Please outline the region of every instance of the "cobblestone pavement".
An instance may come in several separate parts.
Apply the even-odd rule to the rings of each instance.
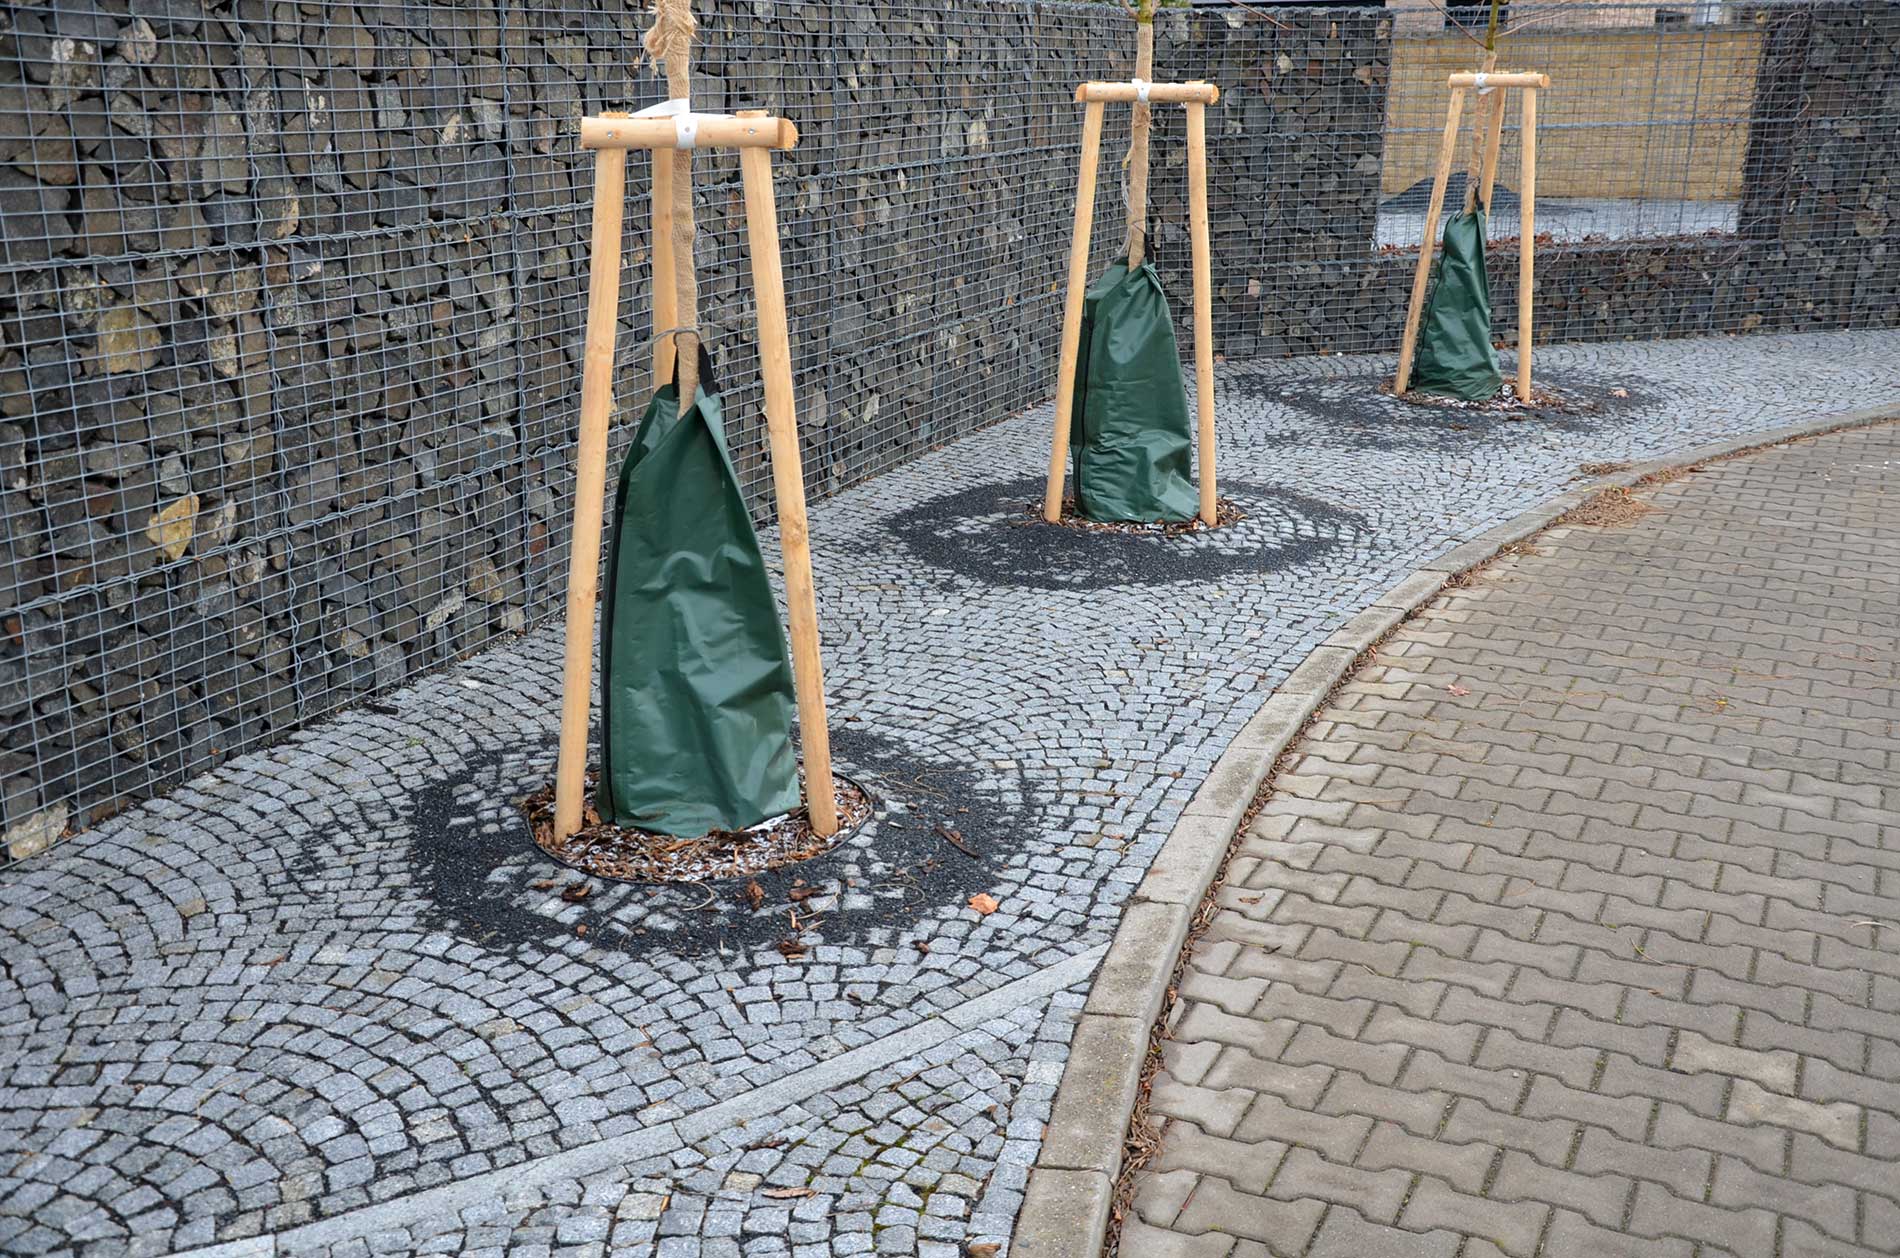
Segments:
[[[949,1255],[962,1238],[1007,1242],[1089,972],[1131,890],[1211,763],[1269,691],[1325,635],[1418,564],[1575,481],[1581,462],[1633,458],[1864,405],[1900,386],[1900,334],[1842,333],[1551,349],[1538,366],[1577,406],[1526,420],[1401,405],[1381,396],[1372,359],[1225,365],[1219,379],[1223,488],[1249,515],[1240,527],[1188,538],[1101,537],[1025,524],[1045,456],[1048,410],[1037,408],[812,509],[837,760],[881,799],[877,819],[830,855],[770,879],[757,909],[728,888],[606,886],[571,904],[556,889],[571,877],[529,844],[511,802],[548,780],[555,740],[559,629],[551,626],[212,773],[0,876],[0,1148],[0,1250],[154,1254],[272,1235],[240,1253],[476,1252]],[[792,876],[824,890],[799,906],[808,954],[784,957]],[[964,904],[979,889],[1003,906],[980,920]],[[975,858],[936,837],[939,823],[961,831]]]
[[[1623,528],[1562,527],[1445,595],[1400,629],[1318,715],[1235,854],[1210,927],[1192,951],[1150,1103],[1164,1130],[1121,1243],[1128,1258],[1236,1255],[1610,1257],[1856,1255],[1900,1253],[1900,679],[1900,426],[1885,425],[1727,461],[1639,496],[1657,510]]]

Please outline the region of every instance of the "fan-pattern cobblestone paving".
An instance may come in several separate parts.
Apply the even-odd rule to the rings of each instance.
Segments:
[[[1040,406],[811,510],[836,759],[880,799],[877,819],[831,855],[767,879],[756,909],[732,888],[606,886],[572,904],[557,889],[575,878],[530,845],[512,802],[547,782],[555,743],[560,627],[550,626],[222,768],[1,875],[0,1248],[13,1253],[157,1254],[269,1236],[247,1252],[701,1253],[949,1255],[964,1238],[1007,1244],[1092,958],[1111,936],[1121,906],[1209,767],[1267,694],[1330,631],[1423,561],[1574,483],[1583,462],[1636,458],[1864,405],[1900,385],[1900,334],[1838,334],[1556,348],[1539,355],[1540,377],[1579,399],[1577,411],[1523,418],[1401,406],[1377,392],[1386,363],[1361,359],[1224,365],[1218,379],[1223,489],[1248,515],[1239,527],[1187,538],[1101,537],[1026,523],[1046,454],[1048,409]],[[793,1095],[780,1091],[854,1053],[872,1055],[865,1072]],[[787,959],[793,876],[822,890],[796,905],[805,955]],[[711,1132],[699,1117],[763,1099],[770,1110]],[[1008,983],[1038,994],[1001,1013],[972,1013]],[[964,903],[980,890],[1002,905],[980,919]],[[974,857],[938,838],[938,825],[959,831]]]
[[[1320,713],[1237,850],[1210,926],[1191,953],[1150,1104],[1163,1129],[1120,1243],[1127,1258],[1613,1255],[1843,1258],[1900,1252],[1900,547],[1900,425],[1821,437],[1716,465],[1638,496],[1655,511],[1620,527],[1559,527],[1406,622]]]

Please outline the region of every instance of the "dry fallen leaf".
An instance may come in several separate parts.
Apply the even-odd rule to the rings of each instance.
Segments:
[[[778,951],[788,960],[796,960],[802,958],[809,950],[809,946],[794,937],[788,937],[781,940],[776,946]]]
[[[570,884],[564,888],[561,894],[562,900],[571,903],[578,903],[584,901],[591,895],[593,888],[592,884],[584,882]]]
[[[984,1242],[973,1242],[966,1244],[965,1251],[967,1258],[995,1258],[1000,1249],[1000,1243]]]
[[[575,933],[577,937],[583,937],[587,934],[588,928],[586,924],[582,923],[575,926]]]
[[[768,1198],[779,1199],[789,1199],[810,1197],[815,1195],[816,1190],[808,1187],[776,1187],[763,1190],[763,1195]]]
[[[795,885],[787,891],[787,899],[794,904],[803,903],[813,897],[822,893],[822,887],[801,885]]]
[[[1617,387],[1610,390],[1610,395],[1617,398],[1627,398],[1629,394],[1626,388]]]
[[[553,889],[557,884],[558,880],[554,879],[543,879],[535,882],[531,884],[531,889],[543,891]]]
[[[986,893],[978,893],[969,898],[968,905],[981,916],[986,916],[996,911],[1000,903],[993,897]]]
[[[1456,697],[1468,696],[1471,692],[1469,688],[1459,684],[1455,683],[1446,686],[1446,691],[1450,694]]]
[[[743,897],[753,910],[759,909],[763,904],[765,897],[765,892],[755,878],[747,882],[743,888]]]
[[[913,945],[920,954],[928,954],[930,951],[929,943],[925,940],[916,940]]]

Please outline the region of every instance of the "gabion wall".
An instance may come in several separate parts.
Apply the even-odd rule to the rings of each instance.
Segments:
[[[62,1],[0,16],[0,440],[6,551],[0,563],[0,811],[8,857],[23,857],[134,798],[528,624],[559,607],[579,377],[591,163],[573,142],[578,115],[659,100],[654,75],[634,62],[645,15],[623,4]],[[1035,402],[1050,392],[1077,156],[1076,80],[1129,75],[1133,32],[1117,5],[777,3],[701,5],[698,109],[773,108],[799,121],[801,147],[776,159],[808,485],[822,495]],[[1540,335],[1563,339],[1894,322],[1897,25],[1891,4],[1763,9],[1764,38],[1738,229],[1722,236],[1551,245],[1540,252]],[[1226,93],[1210,120],[1217,337],[1228,356],[1392,349],[1411,258],[1377,246],[1393,29],[1383,12],[1168,12],[1157,40],[1157,77],[1214,79]],[[706,156],[700,186],[702,321],[715,338],[738,462],[762,513],[768,498],[734,162]],[[638,411],[648,386],[644,160],[632,161],[618,395],[623,419]],[[1155,252],[1184,315],[1188,280],[1179,112],[1158,111]],[[1111,116],[1095,240],[1098,264],[1118,241],[1124,116]],[[1509,334],[1514,266],[1495,267],[1499,330]]]
[[[1588,204],[1539,197],[1536,336],[1551,342],[1895,325],[1900,311],[1900,4],[1877,2],[1735,7],[1726,28],[1654,29],[1653,39],[1687,42],[1683,61],[1699,65],[1695,41],[1738,25],[1761,33],[1761,55],[1747,88],[1752,107],[1731,116],[1733,92],[1705,65],[1649,123],[1660,149],[1682,135],[1746,136],[1746,149],[1733,154],[1744,194],[1720,230],[1668,203],[1622,208],[1642,229],[1601,232]],[[1234,357],[1397,351],[1416,257],[1416,223],[1399,246],[1375,247],[1390,208],[1407,198],[1381,198],[1381,153],[1394,130],[1442,132],[1446,92],[1421,100],[1388,97],[1389,66],[1404,42],[1385,12],[1274,11],[1271,22],[1244,12],[1165,12],[1157,25],[1157,75],[1216,80],[1225,97],[1209,118],[1216,333],[1224,353]],[[1541,129],[1565,129],[1569,158],[1583,175],[1643,160],[1628,126],[1568,120],[1594,114],[1622,85],[1607,78],[1558,80],[1541,96]],[[1489,266],[1495,334],[1512,345],[1516,334],[1516,96],[1509,103]],[[1650,23],[1655,6],[1607,4],[1565,10],[1564,22],[1541,20],[1502,41],[1502,67],[1550,65],[1552,49],[1608,21]],[[1185,166],[1174,159],[1158,167],[1163,269],[1172,293],[1188,292]],[[1177,112],[1158,115],[1161,152],[1177,152],[1182,125]],[[1460,145],[1450,205],[1457,201],[1469,149]],[[1671,192],[1668,169],[1650,179],[1659,193]],[[1540,171],[1551,174],[1552,157],[1540,153]]]

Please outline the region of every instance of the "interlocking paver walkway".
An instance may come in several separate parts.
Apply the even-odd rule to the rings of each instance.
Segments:
[[[1245,835],[1181,987],[1150,1109],[1164,1125],[1161,1149],[1142,1174],[1120,1251],[1131,1258],[1183,1255],[1427,1256],[1841,1255],[1900,1253],[1900,482],[1900,427],[1889,425],[1748,455],[1638,495],[1657,510],[1620,527],[1560,527],[1440,599],[1397,632],[1323,710]]]

